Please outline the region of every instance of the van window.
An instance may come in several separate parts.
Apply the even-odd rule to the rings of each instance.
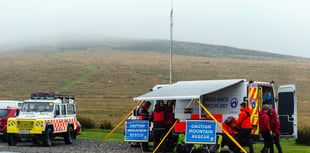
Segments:
[[[269,105],[269,109],[275,109],[274,100],[274,96],[273,89],[272,87],[268,87],[262,86],[263,91],[262,92],[262,98],[263,102],[262,105],[267,104]]]
[[[54,115],[58,116],[59,114],[60,116],[60,112],[59,105],[55,105],[55,110]]]
[[[70,114],[75,114],[75,112],[74,105],[72,104],[68,104],[67,107],[67,113]]]
[[[141,115],[142,105],[144,105],[147,101],[143,101],[139,108],[137,109],[136,110],[136,114],[134,115],[140,116]],[[149,113],[152,114],[154,109],[154,101],[148,101],[151,102],[151,104],[148,110]]]
[[[67,105],[61,105],[61,109],[62,115],[66,115],[67,114],[66,111],[66,107],[65,106]]]
[[[0,110],[0,118],[6,118],[10,111],[11,110]]]

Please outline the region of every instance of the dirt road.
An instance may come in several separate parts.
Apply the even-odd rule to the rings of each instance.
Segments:
[[[98,151],[96,147],[96,145],[101,141],[91,140],[85,140],[79,139],[75,140],[73,144],[69,145],[65,144],[63,139],[59,139],[53,141],[52,147],[45,147],[41,145],[35,144],[31,142],[18,142],[16,146],[10,146],[5,142],[0,142],[0,152],[10,152],[31,153],[94,153],[98,152],[103,153],[132,153],[141,152],[140,148],[130,147],[128,151],[127,150],[129,146],[127,143],[118,143],[106,142],[100,145],[100,147]]]

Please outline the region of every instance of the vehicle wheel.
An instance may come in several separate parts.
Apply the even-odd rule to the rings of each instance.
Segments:
[[[52,145],[53,132],[51,128],[48,128],[44,136],[43,137],[43,145],[49,147]]]
[[[65,134],[64,139],[66,144],[72,144],[73,142],[74,135],[74,131],[72,127],[70,126],[68,129],[67,133]]]
[[[17,139],[15,134],[7,134],[7,139],[8,145],[12,146],[16,146],[17,142]]]

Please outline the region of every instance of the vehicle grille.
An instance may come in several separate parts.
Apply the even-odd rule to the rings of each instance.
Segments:
[[[17,121],[17,128],[19,128],[21,130],[31,130],[32,129],[34,125],[34,121]]]

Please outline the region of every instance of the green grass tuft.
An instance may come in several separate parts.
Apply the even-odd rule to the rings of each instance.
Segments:
[[[299,128],[298,131],[298,139],[296,139],[296,143],[299,144],[309,145],[310,147],[310,127],[302,127],[304,128]]]

